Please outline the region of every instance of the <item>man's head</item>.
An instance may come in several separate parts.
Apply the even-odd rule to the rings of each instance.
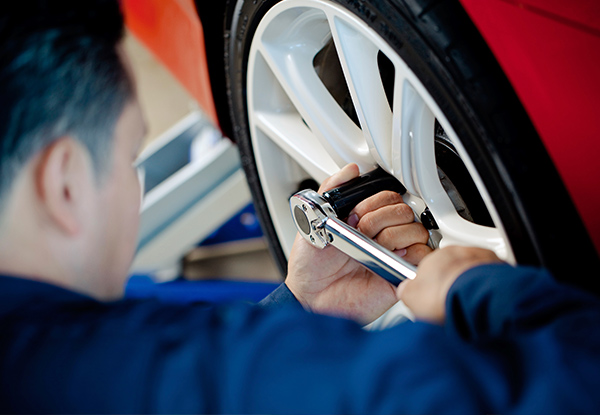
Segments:
[[[10,273],[52,281],[103,298],[110,298],[119,295],[134,250],[139,208],[139,187],[135,170],[132,166],[144,133],[144,127],[127,61],[119,45],[123,35],[123,22],[117,0],[22,0],[5,4],[0,20],[0,155],[0,273]],[[36,255],[27,255],[29,249]]]
[[[115,48],[123,33],[123,24],[116,1],[42,1],[9,2],[8,9],[0,18],[0,99],[2,110],[0,114],[0,201],[5,196],[22,166],[36,153],[56,139],[68,135],[80,141],[89,150],[100,177],[109,163],[113,128],[126,102],[132,95],[131,83]]]

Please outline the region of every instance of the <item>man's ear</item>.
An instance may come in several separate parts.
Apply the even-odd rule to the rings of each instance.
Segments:
[[[89,167],[89,158],[83,146],[72,137],[64,137],[57,140],[41,152],[35,175],[36,195],[41,207],[45,212],[48,218],[63,232],[71,236],[77,235],[81,231],[86,202],[85,198],[89,193],[86,188],[89,187],[90,176]]]

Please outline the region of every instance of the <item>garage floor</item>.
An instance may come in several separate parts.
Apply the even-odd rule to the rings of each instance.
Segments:
[[[125,48],[132,62],[133,69],[137,77],[138,94],[148,125],[147,144],[189,113],[198,109],[197,105],[184,89],[148,51],[132,35],[126,35]],[[266,242],[260,238],[206,248],[200,248],[191,252],[184,262],[184,277],[191,279],[217,279],[278,282],[282,279],[266,248]]]

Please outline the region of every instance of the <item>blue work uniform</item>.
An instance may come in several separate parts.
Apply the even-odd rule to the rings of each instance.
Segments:
[[[600,302],[595,296],[558,283],[542,270],[501,265],[485,265],[466,272],[452,286],[446,302],[447,321],[444,327],[425,323],[407,323],[379,332],[366,332],[353,322],[306,313],[283,284],[260,305],[232,304],[220,306],[166,304],[154,301],[122,301],[106,303],[51,285],[18,278],[0,277],[0,412],[53,413],[237,413],[340,414],[545,413],[600,413]]]

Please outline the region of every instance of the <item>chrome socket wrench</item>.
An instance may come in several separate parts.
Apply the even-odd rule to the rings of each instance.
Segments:
[[[396,286],[405,279],[414,279],[416,272],[416,267],[395,254],[359,232],[338,218],[336,212],[327,199],[312,190],[303,190],[293,195],[290,199],[290,206],[295,225],[302,236],[315,247],[322,249],[330,245],[356,260],[367,268]]]

